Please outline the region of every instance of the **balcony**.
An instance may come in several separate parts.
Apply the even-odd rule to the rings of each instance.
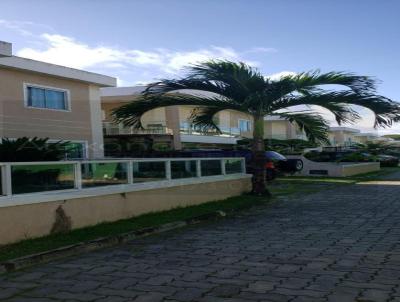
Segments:
[[[267,135],[266,134],[265,139],[285,140],[293,139],[308,140],[305,134],[296,134],[289,138],[287,134],[275,134],[273,135]]]
[[[181,141],[185,143],[194,143],[217,144],[221,144],[234,145],[241,136],[241,132],[239,128],[220,127],[221,133],[214,131],[201,131],[201,128],[188,122],[181,122],[180,127]]]
[[[180,133],[182,134],[193,135],[210,136],[229,137],[233,137],[237,138],[241,136],[241,132],[239,128],[233,128],[218,126],[222,133],[219,133],[214,130],[206,131],[207,132],[201,131],[201,127],[195,125],[188,122],[182,122],[180,125]]]
[[[103,134],[107,136],[108,135],[155,135],[153,134],[160,135],[171,135],[173,134],[172,130],[163,125],[162,122],[153,122],[145,124],[145,129],[137,129],[133,127],[126,127],[121,124],[117,124],[110,122],[103,122]]]

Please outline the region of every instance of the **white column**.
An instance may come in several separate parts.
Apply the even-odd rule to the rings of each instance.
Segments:
[[[104,145],[102,125],[102,115],[101,106],[100,89],[98,86],[90,85],[89,88],[90,117],[91,122],[91,126],[92,140],[90,145],[90,149],[89,156],[92,158],[104,158]]]

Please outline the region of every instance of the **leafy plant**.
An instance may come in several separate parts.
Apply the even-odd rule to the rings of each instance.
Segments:
[[[370,162],[377,161],[377,159],[375,156],[366,154],[361,152],[353,152],[343,156],[343,157],[339,159],[339,162]]]
[[[16,139],[3,138],[0,144],[0,161],[3,162],[46,161],[57,161],[63,159],[66,151],[68,147],[69,142],[61,141],[49,143],[47,138],[39,138],[35,137],[33,138],[24,137]]]
[[[350,73],[338,72],[322,73],[318,71],[304,72],[294,75],[288,75],[276,80],[266,77],[257,70],[243,63],[238,63],[227,61],[209,61],[198,65],[191,66],[184,78],[170,80],[166,79],[149,85],[140,98],[115,110],[113,114],[116,122],[121,122],[128,126],[142,128],[141,118],[146,112],[161,107],[180,105],[196,106],[191,118],[194,125],[206,133],[211,129],[221,132],[214,118],[219,111],[228,110],[239,111],[251,116],[254,122],[252,147],[254,172],[253,181],[253,192],[257,194],[268,193],[265,186],[264,121],[264,116],[277,116],[296,124],[300,130],[304,131],[310,141],[327,143],[328,122],[319,114],[312,110],[294,111],[299,106],[313,105],[322,107],[333,113],[338,124],[355,122],[360,116],[351,105],[359,105],[371,110],[375,116],[375,127],[391,125],[393,121],[400,120],[400,106],[389,99],[376,94],[375,81],[371,78]],[[338,89],[333,90],[323,89],[323,85],[337,85]]]

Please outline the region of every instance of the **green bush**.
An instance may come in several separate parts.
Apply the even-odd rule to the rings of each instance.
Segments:
[[[301,154],[305,148],[314,148],[318,146],[317,144],[306,140],[298,139],[289,139],[285,140],[275,139],[264,139],[266,150],[275,151],[279,153],[288,155],[291,154]],[[250,149],[251,147],[252,140],[245,138],[237,141],[238,149]]]
[[[359,152],[354,152],[343,156],[340,160],[339,158],[339,162],[372,162],[377,160],[374,156],[366,155]]]
[[[55,142],[49,143],[47,138],[43,138],[45,139],[35,137],[33,138],[24,137],[16,139],[3,138],[0,144],[0,162],[17,162],[40,161],[57,161],[63,159],[68,148],[69,142]]]

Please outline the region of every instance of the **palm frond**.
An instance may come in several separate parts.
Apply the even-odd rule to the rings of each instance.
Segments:
[[[217,133],[221,133],[221,131],[217,124],[215,122],[215,115],[222,111],[226,109],[222,107],[215,106],[213,107],[209,106],[207,107],[201,107],[195,108],[192,113],[190,119],[193,123],[195,125],[199,128],[201,132],[207,132],[214,131]]]
[[[140,98],[133,101],[114,110],[112,113],[115,122],[122,123],[127,126],[131,126],[142,129],[141,118],[146,112],[157,108],[178,105],[186,105],[202,107],[218,107],[222,110],[226,110],[230,109],[235,110],[242,111],[243,108],[227,100],[215,97],[202,97],[180,93],[172,93],[168,94],[141,96]]]
[[[148,85],[145,91],[144,90],[144,95],[159,94],[173,92],[190,93],[187,91],[193,91],[193,93],[202,94],[210,94],[214,93],[224,98],[228,98],[239,103],[245,97],[244,94],[238,93],[237,89],[232,89],[232,87],[222,82],[218,81],[214,81],[203,79],[199,79],[187,78],[185,79],[174,79],[170,80],[166,79]]]
[[[289,75],[282,78],[282,82],[292,82],[297,88],[295,90],[299,92],[313,90],[319,86],[326,85],[338,85],[345,86],[358,93],[371,93],[375,92],[376,88],[376,82],[373,78],[365,76],[360,76],[353,73],[339,72],[334,72],[322,73],[318,70],[314,71],[300,73],[295,75]]]
[[[163,80],[149,85],[143,94],[165,93],[173,91],[185,89],[212,92],[228,98],[234,99],[239,103],[255,91],[262,91],[265,87],[265,82],[264,77],[260,74],[258,70],[246,64],[220,60],[214,60],[187,67],[187,77],[175,80]]]
[[[370,110],[374,113],[375,117],[374,127],[386,127],[392,125],[392,123],[400,114],[400,108],[399,104],[389,99],[379,95],[369,94],[359,94],[352,91],[329,91],[331,92],[313,93],[309,93],[302,95],[292,96],[284,98],[274,103],[273,108],[274,111],[281,109],[289,110],[291,106],[306,105],[315,105],[323,107],[327,109],[333,113],[338,123],[349,122],[353,122],[360,118],[360,116],[353,109],[348,106],[355,105],[361,106]]]
[[[303,111],[301,112],[281,113],[275,114],[287,120],[292,123],[297,124],[300,130],[304,131],[308,139],[312,142],[316,142],[320,143],[329,144],[329,140],[327,135],[329,128],[329,123],[321,116],[317,114],[310,112]]]

